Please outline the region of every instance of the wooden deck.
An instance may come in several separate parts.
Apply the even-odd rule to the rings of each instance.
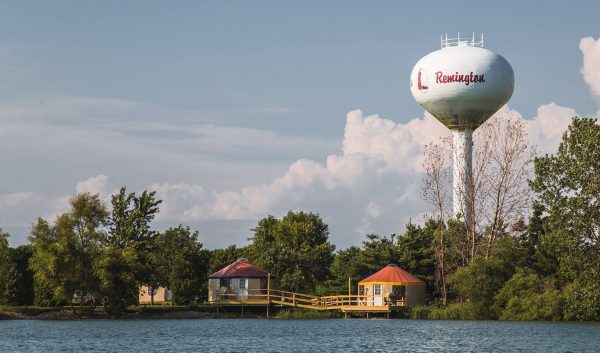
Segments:
[[[345,313],[349,312],[380,313],[388,313],[401,310],[405,308],[405,302],[403,298],[392,301],[388,298],[377,297],[373,295],[355,295],[317,296],[299,293],[268,289],[263,290],[250,290],[248,294],[241,297],[237,294],[221,294],[219,298],[209,304],[220,306],[266,306],[275,305],[302,308],[321,311],[340,311]],[[374,305],[379,302],[383,305]]]

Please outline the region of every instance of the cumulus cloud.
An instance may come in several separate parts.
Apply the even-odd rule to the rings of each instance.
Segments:
[[[583,67],[580,69],[585,81],[589,86],[591,91],[598,97],[600,97],[600,38],[597,40],[591,37],[587,37],[580,40],[580,44],[579,47],[583,54]]]
[[[89,178],[83,181],[78,182],[76,186],[76,193],[104,194],[107,194],[108,192],[107,188],[109,183],[109,177],[104,175],[99,175],[94,177]]]
[[[415,119],[406,124],[399,124],[376,115],[366,116],[358,109],[347,114],[347,120],[344,137],[342,153],[328,156],[323,164],[311,160],[301,159],[291,164],[286,173],[270,182],[245,187],[237,191],[209,192],[197,185],[186,185],[156,184],[151,187],[167,198],[172,194],[187,195],[191,194],[198,195],[195,199],[198,204],[180,213],[188,220],[225,219],[255,219],[275,210],[284,211],[291,204],[302,204],[306,199],[313,198],[321,199],[328,193],[335,196],[335,190],[340,189],[346,193],[361,192],[381,188],[383,181],[409,175],[418,175],[422,169],[423,145],[449,132],[441,124],[428,115],[423,119]],[[369,210],[369,215],[378,215],[373,205]],[[170,217],[171,208],[166,200],[168,211],[164,217]],[[181,189],[188,189],[189,193],[181,193]],[[378,197],[375,193],[368,197]]]
[[[248,225],[269,214],[280,216],[289,210],[311,210],[320,213],[330,225],[333,241],[342,247],[359,242],[365,233],[374,232],[385,234],[399,231],[411,218],[413,222],[420,222],[428,207],[421,198],[421,182],[423,175],[423,154],[425,145],[449,135],[449,130],[428,114],[405,123],[397,123],[376,115],[365,115],[360,109],[347,113],[344,135],[339,153],[328,155],[323,162],[307,159],[300,159],[290,164],[285,172],[269,181],[250,184],[237,189],[229,188],[222,191],[197,183],[155,183],[133,189],[137,191],[147,188],[156,191],[163,202],[157,221],[164,226],[181,223],[200,225],[203,240],[207,245],[222,246],[232,242],[243,242],[248,234]],[[551,103],[539,107],[536,117],[525,119],[517,112],[507,107],[502,108],[492,119],[502,119],[505,115],[517,116],[525,122],[531,143],[537,145],[540,152],[551,152],[555,150],[565,129],[576,112],[572,109]],[[52,203],[52,198],[36,193],[19,193],[0,196],[0,214],[6,215],[9,208],[20,214],[32,215],[24,209],[33,203],[45,207]],[[107,175],[101,174],[77,182],[74,192],[100,193],[106,202],[119,185]],[[243,228],[229,238],[214,239],[216,233],[202,227],[213,222],[238,222]],[[69,196],[62,196],[49,214],[67,210]],[[40,215],[49,215],[39,208]]]
[[[347,239],[355,240],[367,232],[393,232],[410,219],[414,222],[420,222],[428,206],[421,199],[421,182],[423,175],[423,154],[425,145],[449,135],[449,131],[429,114],[402,124],[374,115],[367,116],[359,109],[347,114],[346,124],[341,153],[329,155],[324,163],[303,159],[293,162],[285,173],[270,182],[247,186],[237,191],[216,192],[194,184],[155,184],[151,186],[166,201],[162,217],[166,219],[192,221],[233,220],[255,220],[269,213],[280,215],[291,209],[308,209],[320,211],[330,219],[336,242],[345,244]],[[538,107],[537,116],[526,120],[517,112],[505,106],[491,119],[501,119],[507,116],[516,116],[524,121],[531,142],[541,153],[550,153],[556,150],[562,135],[573,116],[577,115],[575,110],[552,103]],[[338,232],[340,228],[344,229],[343,236]],[[349,236],[348,231],[355,233]]]
[[[577,112],[571,108],[560,106],[554,103],[540,106],[537,110],[537,116],[530,120],[525,120],[528,136],[531,144],[537,146],[538,150],[541,154],[552,153],[556,150],[561,140],[563,132],[565,132],[573,117],[578,116]]]

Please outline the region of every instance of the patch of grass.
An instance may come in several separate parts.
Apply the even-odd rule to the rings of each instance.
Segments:
[[[212,306],[185,305],[184,305],[139,305],[135,306],[130,306],[127,310],[131,312],[152,313],[161,313],[178,312],[185,311],[208,312],[216,312],[216,307]]]
[[[276,319],[322,319],[339,318],[343,317],[341,313],[338,312],[326,311],[306,310],[300,309],[281,309],[275,316]]]
[[[0,306],[0,312],[15,313],[31,316],[35,316],[44,313],[60,311],[71,308],[67,307],[51,307],[29,306]]]
[[[410,319],[447,320],[472,320],[476,319],[473,310],[469,304],[451,304],[446,306],[414,306],[410,311]]]

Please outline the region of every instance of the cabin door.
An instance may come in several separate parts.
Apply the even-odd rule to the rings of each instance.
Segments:
[[[244,300],[248,298],[248,279],[246,278],[240,278],[238,284],[237,299]]]
[[[374,287],[374,291],[373,296],[374,294],[373,305],[376,306],[382,306],[383,304],[383,299],[381,285],[377,284],[375,284]]]

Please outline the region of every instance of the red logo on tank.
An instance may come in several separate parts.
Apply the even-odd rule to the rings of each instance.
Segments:
[[[417,86],[418,90],[423,91],[429,90],[428,89],[428,78],[426,72],[421,67],[418,72],[417,82]]]

